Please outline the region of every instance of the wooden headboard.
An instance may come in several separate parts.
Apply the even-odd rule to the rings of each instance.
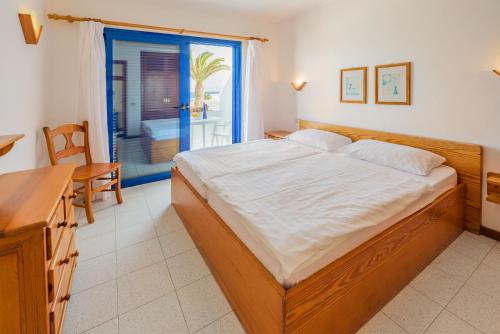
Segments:
[[[482,203],[481,199],[482,189],[482,147],[478,145],[421,137],[369,130],[335,125],[302,120],[299,120],[299,129],[306,129],[311,128],[335,132],[342,135],[349,137],[354,141],[361,139],[372,139],[411,146],[433,152],[442,156],[447,159],[446,165],[453,167],[457,171],[458,177],[458,182],[465,184],[467,192],[466,197],[466,229],[479,235],[481,223],[481,209]]]

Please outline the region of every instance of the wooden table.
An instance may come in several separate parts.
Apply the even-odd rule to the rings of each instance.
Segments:
[[[209,124],[215,124],[221,120],[221,118],[219,117],[209,117],[205,119],[202,118],[198,119],[191,119],[191,131],[190,129],[191,135],[191,146],[193,142],[193,129],[195,125],[200,125],[202,126],[203,138],[203,147],[206,147],[206,125]]]
[[[500,204],[500,174],[496,173],[490,173],[492,172],[488,173],[487,174],[487,201],[494,202],[492,203]]]
[[[17,141],[24,137],[24,134],[15,134],[13,135],[4,135],[0,136],[0,156],[2,156],[9,152],[11,150],[15,143]]]
[[[271,130],[266,132],[265,133],[265,137],[271,139],[280,140],[278,139],[283,139],[287,136],[293,132],[282,130]]]

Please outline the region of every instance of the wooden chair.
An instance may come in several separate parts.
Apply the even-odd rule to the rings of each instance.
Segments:
[[[88,122],[84,120],[83,125],[69,124],[62,125],[52,130],[47,127],[43,128],[47,144],[48,151],[50,159],[52,165],[57,165],[60,159],[84,153],[85,155],[86,164],[76,168],[72,177],[74,182],[83,183],[83,186],[75,189],[75,193],[83,193],[84,197],[84,204],[74,202],[74,206],[85,207],[88,223],[93,223],[94,221],[92,206],[92,199],[95,194],[104,191],[114,191],[118,204],[122,204],[121,187],[121,163],[93,163],[90,152],[88,130]],[[84,146],[75,146],[72,139],[74,132],[83,132],[84,138]],[[56,152],[54,142],[54,138],[58,136],[64,136],[66,143],[64,149]],[[94,189],[92,182],[98,180],[110,181]],[[115,190],[110,188],[115,184]],[[113,175],[110,177],[104,177],[109,174]]]

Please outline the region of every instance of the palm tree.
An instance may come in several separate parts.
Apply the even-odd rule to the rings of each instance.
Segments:
[[[223,58],[217,58],[210,61],[210,58],[215,54],[208,52],[204,52],[197,57],[193,61],[193,55],[191,51],[190,58],[190,73],[191,77],[195,82],[195,92],[194,111],[198,111],[202,108],[205,94],[203,85],[205,80],[213,74],[225,70],[230,70],[230,67],[222,63],[226,60]]]

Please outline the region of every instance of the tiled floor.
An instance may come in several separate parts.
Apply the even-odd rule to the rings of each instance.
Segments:
[[[240,325],[170,203],[170,181],[124,189],[124,204],[115,206],[114,198],[96,205],[96,222],[91,225],[81,225],[77,231],[77,243],[81,253],[72,289],[72,293],[64,328],[64,333],[189,333],[206,334],[244,333]],[[373,333],[387,334],[396,333],[500,333],[500,244],[490,239],[465,232],[377,315],[358,332],[362,334]],[[80,223],[86,221],[79,210]]]

